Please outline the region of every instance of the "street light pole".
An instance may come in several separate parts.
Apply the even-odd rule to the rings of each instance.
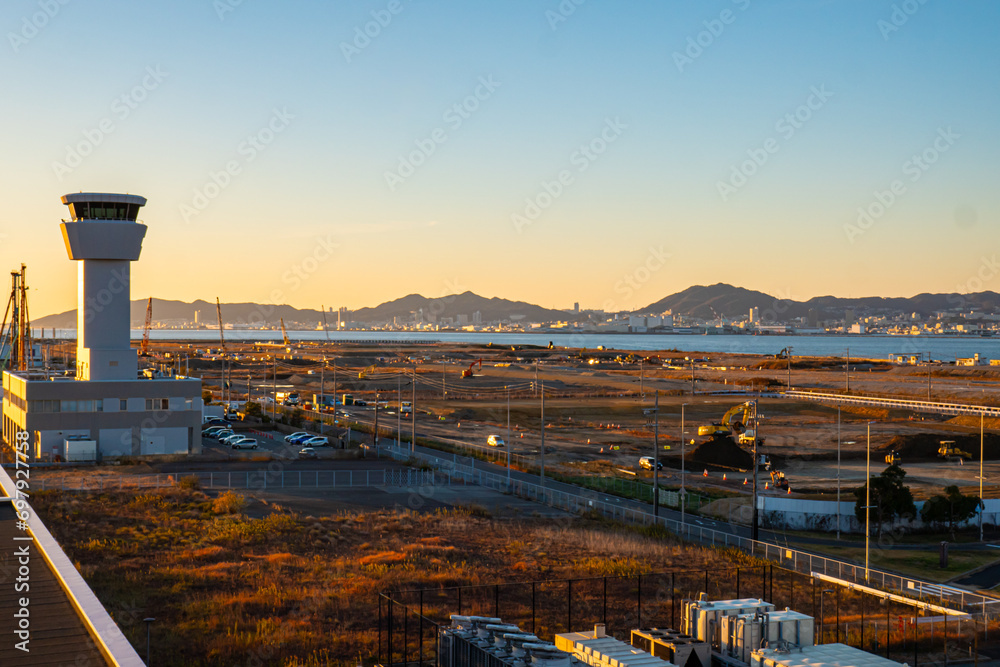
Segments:
[[[683,527],[685,524],[685,499],[686,495],[685,482],[685,437],[684,433],[685,409],[686,404],[681,404],[681,419],[680,440],[681,452],[682,456],[680,497],[681,523]]]
[[[541,401],[540,406],[541,432],[541,444],[540,449],[541,455],[540,478],[540,484],[544,489],[545,481],[545,474],[544,470],[545,460],[545,432],[544,409],[544,384],[535,384],[539,388]]]
[[[510,397],[509,386],[505,386],[507,397],[507,436],[506,440],[507,458],[507,483],[509,488],[511,478],[511,449],[512,443],[511,443],[510,420]]]
[[[658,518],[659,514],[658,509],[659,504],[658,481],[658,470],[659,466],[658,451],[658,390],[655,394],[653,414],[654,412],[654,453],[653,476],[653,499],[654,517]]]
[[[752,493],[752,522],[751,539],[755,542],[759,540],[758,516],[758,450],[757,446],[759,439],[760,421],[758,417],[758,402],[756,399],[753,403],[754,436],[753,443],[753,470]]]
[[[984,501],[983,500],[983,469],[984,447],[984,413],[981,411],[981,427],[980,432],[981,438],[980,453],[979,486],[979,497],[980,501],[979,516],[979,539],[981,543],[984,539],[983,518]]]
[[[792,352],[793,348],[790,346],[786,349],[788,350],[787,355],[787,360],[788,364],[787,365],[787,388],[789,391],[791,387],[790,382],[790,375]]]
[[[417,366],[414,362],[413,375],[411,386],[411,453],[415,453],[415,419],[416,415],[415,394],[415,389],[417,378]]]
[[[401,449],[401,375],[397,374],[397,419],[396,442],[397,449]]]
[[[870,536],[870,485],[871,481],[870,468],[870,429],[871,423],[870,420],[867,424],[866,470],[866,483],[865,487],[866,491],[865,520],[865,579],[867,583],[869,579],[869,558]]]
[[[839,541],[841,537],[841,482],[841,408],[838,404],[838,417],[837,428],[838,436],[837,459],[837,529],[836,534]]]

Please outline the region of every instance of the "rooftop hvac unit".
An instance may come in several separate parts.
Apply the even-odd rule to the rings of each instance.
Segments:
[[[759,599],[735,599],[712,601],[708,600],[706,594],[702,593],[697,600],[687,602],[683,608],[683,620],[682,631],[698,640],[707,642],[715,649],[719,649],[721,642],[720,626],[722,617],[774,611],[774,605]]]
[[[671,663],[605,634],[603,625],[598,625],[593,632],[560,634],[555,637],[555,645],[562,650],[570,653],[581,662],[594,667],[674,667]]]
[[[680,667],[711,667],[711,646],[706,642],[700,641],[691,636],[672,629],[653,628],[649,629],[632,630],[631,637],[631,645]]]
[[[751,657],[751,667],[829,667],[898,667],[902,664],[853,647],[838,643],[833,643],[799,648],[785,649],[770,648],[754,651]]]
[[[439,662],[445,667],[583,667],[571,655],[560,650],[553,644],[539,640],[534,634],[522,632],[518,626],[502,623],[500,618],[451,615],[452,626],[444,629],[438,634]]]
[[[783,611],[722,617],[720,630],[721,644],[719,649],[722,654],[745,664],[750,664],[753,651],[763,648],[778,646],[795,649],[813,645],[813,618],[804,614],[787,610]]]

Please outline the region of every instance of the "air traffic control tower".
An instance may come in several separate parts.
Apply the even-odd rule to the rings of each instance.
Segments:
[[[139,259],[147,227],[137,219],[146,198],[129,194],[77,193],[63,196],[61,201],[69,207],[70,219],[62,222],[61,231],[69,259],[78,262],[77,350],[75,371],[33,369],[3,372],[3,441],[10,447],[20,431],[28,431],[33,461],[66,460],[90,450],[97,461],[109,457],[195,453],[200,451],[202,414],[201,379],[188,377],[139,377],[137,355],[130,342],[130,264]]]
[[[79,261],[76,378],[80,380],[135,380],[137,375],[137,355],[130,342],[130,262],[138,261],[147,227],[136,220],[139,209],[146,204],[146,198],[135,195],[79,193],[62,196],[62,203],[69,207],[71,219],[60,224],[69,259]]]

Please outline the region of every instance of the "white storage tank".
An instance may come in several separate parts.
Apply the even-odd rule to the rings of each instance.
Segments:
[[[731,616],[775,611],[774,605],[759,599],[749,598],[712,601],[708,600],[706,594],[702,593],[698,600],[689,602],[684,606],[683,622],[682,631],[696,639],[708,642],[714,648],[718,649],[720,645],[721,618],[725,616]]]
[[[776,645],[799,648],[813,645],[813,617],[787,609],[785,610],[752,615],[725,616],[721,618],[720,639],[720,653],[749,665],[752,652],[761,648],[775,647]]]

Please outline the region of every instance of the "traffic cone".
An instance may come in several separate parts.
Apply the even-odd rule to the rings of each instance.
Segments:
[[[747,485],[748,483],[748,478],[745,477],[743,484],[743,485]]]
[[[765,490],[768,490],[769,486],[769,485],[766,481],[765,486]]]
[[[706,468],[703,473],[703,475],[704,477],[708,477],[708,472]]]
[[[790,494],[791,492],[790,486],[787,490],[787,494]]]
[[[723,481],[726,481],[727,480],[727,476],[725,472],[723,476]]]

